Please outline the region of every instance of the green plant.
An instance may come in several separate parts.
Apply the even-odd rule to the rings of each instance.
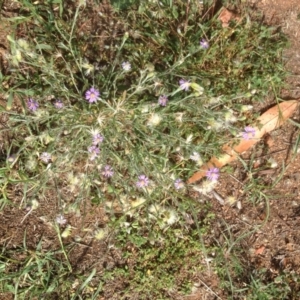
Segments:
[[[122,287],[129,294],[147,298],[167,299],[171,290],[181,295],[190,291],[194,275],[207,265],[209,247],[203,240],[214,217],[208,206],[192,199],[192,188],[185,185],[185,181],[202,163],[220,152],[220,147],[229,139],[238,139],[250,117],[251,106],[268,93],[280,89],[285,75],[281,61],[281,52],[285,42],[281,34],[254,21],[244,20],[224,29],[215,16],[208,17],[206,10],[209,3],[202,5],[197,1],[112,1],[112,5],[90,1],[65,1],[31,2],[23,0],[19,2],[18,16],[8,19],[16,30],[8,36],[10,46],[9,67],[1,76],[1,92],[6,96],[7,105],[1,109],[8,117],[7,125],[13,137],[4,154],[16,155],[17,159],[11,166],[1,161],[1,189],[4,196],[3,209],[10,199],[8,189],[20,188],[23,192],[21,204],[27,206],[33,203],[47,205],[49,197],[55,205],[57,214],[86,217],[86,207],[101,207],[108,220],[100,227],[96,216],[89,229],[89,239],[118,245],[127,261],[112,270],[103,270],[104,283],[95,268],[76,273],[70,260],[72,243],[64,242],[71,230],[71,224],[62,231],[53,218],[47,222],[55,228],[60,250],[44,251],[41,240],[33,250],[27,250],[25,241],[23,248],[5,249],[2,259],[6,274],[2,279],[2,290],[23,297],[37,297],[57,293],[73,299],[88,297],[95,299],[117,278],[125,283]],[[212,189],[217,180],[206,180],[207,189]],[[17,269],[15,255],[25,254]],[[69,293],[73,278],[79,286]],[[121,299],[123,290],[114,289]],[[235,242],[229,239],[228,243],[233,248]],[[237,262],[235,272],[241,271]],[[88,230],[81,224],[83,233]],[[199,260],[206,262],[199,266]]]

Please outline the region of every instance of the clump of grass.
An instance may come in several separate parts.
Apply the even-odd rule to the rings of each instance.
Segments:
[[[166,286],[174,288],[177,278],[185,264],[197,264],[188,258],[192,254],[206,253],[201,236],[206,233],[207,223],[192,229],[185,229],[186,213],[196,217],[203,205],[197,202],[187,209],[184,203],[191,203],[189,188],[183,183],[208,157],[218,154],[220,146],[230,138],[236,138],[247,118],[248,105],[260,100],[269,92],[269,87],[279,88],[284,75],[280,59],[283,43],[279,33],[247,19],[224,29],[216,18],[205,18],[205,9],[196,1],[157,1],[127,2],[116,11],[112,6],[80,1],[75,4],[66,3],[32,4],[22,0],[19,18],[11,19],[17,31],[8,37],[11,46],[10,65],[6,75],[2,77],[3,87],[10,109],[14,98],[19,104],[19,111],[11,110],[4,112],[9,115],[8,125],[13,139],[7,146],[7,156],[14,155],[14,164],[10,166],[11,180],[3,183],[3,189],[17,187],[24,190],[24,204],[45,195],[56,195],[62,214],[78,210],[87,201],[104,206],[111,219],[109,227],[122,250],[130,244],[139,255],[133,256],[137,267],[120,272],[127,274],[131,292],[138,292],[144,284],[149,288],[149,297],[161,296]],[[194,272],[187,271],[177,292],[186,292]],[[101,241],[110,232],[98,230],[94,236]],[[48,294],[49,286],[36,289]],[[109,34],[108,38],[98,31],[106,29]],[[158,283],[153,280],[154,276],[162,278]],[[67,272],[58,268],[57,274]]]

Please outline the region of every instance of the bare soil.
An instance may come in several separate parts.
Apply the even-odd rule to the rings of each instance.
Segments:
[[[241,288],[248,284],[251,272],[266,269],[266,283],[271,282],[282,273],[300,276],[300,189],[300,156],[295,146],[299,133],[298,128],[287,122],[283,127],[277,130],[243,157],[249,168],[253,166],[252,172],[247,172],[241,163],[233,164],[234,174],[222,173],[219,185],[216,190],[221,197],[234,196],[239,204],[222,206],[215,198],[212,199],[214,212],[217,217],[211,233],[206,240],[207,244],[218,245],[224,250],[224,263],[231,264],[235,254],[244,264],[244,274],[234,280],[239,283]],[[28,212],[24,206],[20,205],[22,197],[21,190],[15,189],[11,191],[12,204],[0,212],[0,245],[11,250],[23,247],[25,231],[27,250],[35,250],[41,240],[43,251],[52,251],[61,248],[55,230],[50,224],[60,212],[54,195],[40,200],[41,205],[22,222],[23,218]],[[98,277],[107,269],[127,263],[122,257],[120,250],[108,246],[112,241],[96,241],[91,234],[95,227],[106,223],[108,217],[102,208],[94,206],[87,201],[86,206],[81,208],[81,212],[85,217],[77,217],[74,212],[67,215],[68,223],[72,225],[72,233],[65,243],[72,243],[71,265],[76,270],[86,271],[96,267]],[[283,55],[286,62],[286,68],[291,72],[287,82],[289,86],[281,92],[284,99],[300,99],[300,2],[296,0],[250,0],[251,4],[264,15],[264,22],[272,26],[280,26],[283,32],[289,37],[290,43]],[[214,274],[208,272],[195,279],[194,293],[184,299],[194,300],[201,299],[227,299],[219,285],[221,280]],[[127,283],[115,278],[110,283],[100,299],[119,299],[121,294]],[[246,189],[250,176],[256,178],[260,185],[265,185],[267,198],[254,196]],[[8,44],[6,38],[8,25],[0,24],[0,52],[2,56],[1,67],[5,69],[5,56],[8,50]],[[291,275],[290,286],[292,291],[290,299],[300,299],[300,284],[295,282]],[[267,162],[270,157],[278,163],[277,167],[271,168]],[[300,123],[300,111],[292,117],[295,122]],[[1,135],[0,140],[0,150],[2,149],[1,144],[6,143],[7,136]],[[9,295],[0,294],[0,299],[14,299]],[[273,99],[266,99],[265,106],[275,103]],[[232,248],[228,238],[235,243]],[[23,260],[17,253],[15,259]],[[5,118],[0,125],[4,128]],[[264,110],[264,107],[259,107],[255,110]],[[276,185],[271,190],[266,187]],[[2,98],[1,105],[7,100]]]

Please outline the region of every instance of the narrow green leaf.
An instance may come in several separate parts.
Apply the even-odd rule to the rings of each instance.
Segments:
[[[10,111],[11,110],[14,96],[14,93],[12,92],[9,94],[8,101],[6,106],[6,110]]]
[[[52,50],[53,49],[50,45],[44,44],[38,44],[37,46],[36,44],[36,49],[39,50]]]

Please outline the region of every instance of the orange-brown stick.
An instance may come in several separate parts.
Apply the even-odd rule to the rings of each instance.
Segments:
[[[248,140],[242,138],[239,143],[235,145],[231,142],[223,146],[222,151],[223,149],[224,154],[219,157],[212,157],[209,162],[202,166],[201,169],[188,179],[187,183],[191,184],[205,177],[207,170],[213,167],[220,168],[236,159],[238,155],[248,150],[254,145],[267,133],[279,127],[291,116],[298,106],[298,102],[295,100],[288,100],[290,101],[285,101],[271,108],[259,117],[258,117],[257,121],[260,125],[258,129],[257,123],[251,127],[255,128],[256,132],[254,137]]]

